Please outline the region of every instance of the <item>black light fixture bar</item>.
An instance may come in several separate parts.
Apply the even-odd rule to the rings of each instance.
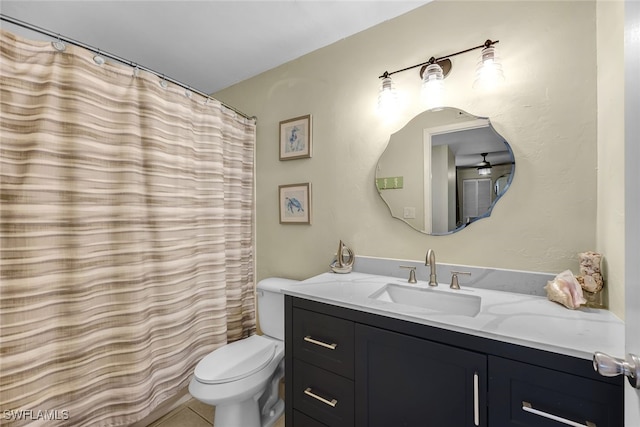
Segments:
[[[487,48],[495,44],[499,43],[499,40],[493,41],[488,39],[481,45],[450,54],[437,58],[431,57],[428,61],[411,66],[391,72],[386,71],[378,78],[386,78],[394,74],[406,71],[412,69],[430,64],[436,63],[455,56],[475,50],[482,48]]]

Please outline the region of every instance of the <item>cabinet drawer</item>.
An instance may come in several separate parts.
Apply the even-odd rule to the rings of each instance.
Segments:
[[[293,413],[293,422],[292,427],[326,427],[325,425],[317,421],[298,411],[294,410]]]
[[[353,322],[305,310],[293,308],[293,356],[312,364],[349,378],[353,379],[354,353],[354,326]]]
[[[293,373],[293,390],[287,392],[293,394],[293,405],[295,409],[330,427],[339,426],[345,426],[352,427],[354,420],[354,386],[352,381],[299,360],[294,360]]]
[[[618,427],[623,425],[623,388],[602,382],[497,357],[489,356],[489,403],[489,414],[490,424],[496,426],[543,427],[558,427],[568,425],[578,425],[604,427]]]

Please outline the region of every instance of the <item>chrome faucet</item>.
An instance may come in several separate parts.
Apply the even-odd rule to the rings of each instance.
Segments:
[[[425,266],[430,266],[429,286],[437,286],[436,267],[435,252],[431,249],[429,249],[426,255]]]

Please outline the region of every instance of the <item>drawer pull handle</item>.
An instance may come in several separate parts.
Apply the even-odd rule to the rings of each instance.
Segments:
[[[479,426],[480,425],[479,414],[479,377],[477,372],[475,372],[474,375],[474,422],[475,426]]]
[[[582,424],[542,411],[536,409],[532,407],[531,403],[524,401],[522,403],[522,410],[542,417],[546,418],[574,427],[596,427],[596,424],[592,422],[586,421],[586,424]]]
[[[320,341],[314,339],[310,336],[304,336],[304,341],[333,350],[337,349],[337,344],[335,343],[330,344]]]
[[[332,407],[336,406],[338,402],[336,399],[331,399],[330,401],[318,395],[313,392],[311,387],[309,387],[304,390],[305,394],[313,398],[322,402],[323,403]]]

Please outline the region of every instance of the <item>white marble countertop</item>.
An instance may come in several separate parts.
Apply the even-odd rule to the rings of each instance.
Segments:
[[[475,317],[436,313],[413,306],[390,303],[368,297],[388,283],[430,288],[424,280],[412,285],[407,284],[407,280],[395,277],[354,272],[347,274],[324,273],[283,288],[285,294],[320,302],[459,332],[590,360],[594,351],[599,351],[614,355],[624,354],[624,323],[612,313],[606,310],[584,308],[570,310],[541,296],[467,287],[461,283],[462,290],[450,290],[448,284],[440,284],[436,289],[443,292],[453,292],[480,296],[482,300],[480,312]]]

